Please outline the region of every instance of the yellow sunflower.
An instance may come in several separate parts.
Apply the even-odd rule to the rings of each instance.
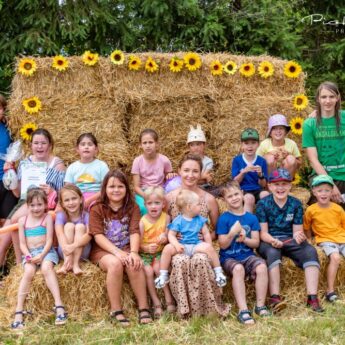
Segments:
[[[258,72],[261,77],[266,79],[267,78],[271,77],[274,73],[274,68],[273,64],[268,61],[265,61],[261,62],[258,68]]]
[[[292,183],[292,184],[297,186],[298,185],[299,185],[302,179],[300,175],[297,173],[295,173]]]
[[[214,76],[217,76],[222,75],[223,71],[223,67],[221,63],[217,60],[213,61],[212,61],[210,65],[211,74]]]
[[[286,77],[291,78],[297,78],[300,74],[302,72],[302,68],[301,67],[297,62],[293,61],[290,61],[286,63],[284,67],[284,73]]]
[[[24,58],[20,60],[18,67],[18,71],[23,75],[28,76],[32,76],[35,72],[37,70],[37,66],[35,60],[27,58]]]
[[[64,57],[60,55],[53,57],[52,67],[56,69],[61,72],[65,71],[68,67],[69,63],[67,59]]]
[[[22,105],[24,106],[25,111],[31,114],[36,113],[41,110],[42,106],[40,99],[37,97],[36,96],[29,98],[25,99],[22,101]]]
[[[200,56],[196,53],[190,52],[184,56],[184,61],[186,68],[190,71],[195,71],[201,67],[202,63]]]
[[[242,64],[239,70],[240,74],[245,77],[252,77],[255,73],[255,68],[253,64],[251,63],[246,63]]]
[[[237,70],[237,64],[233,61],[228,61],[224,66],[223,68],[226,73],[231,75],[235,74],[235,73]]]
[[[175,73],[179,72],[183,69],[184,61],[176,57],[175,57],[171,59],[169,63],[169,67],[170,71]]]
[[[292,133],[299,135],[302,135],[302,130],[303,122],[304,122],[303,118],[299,117],[294,117],[292,120],[291,118],[290,125]]]
[[[296,110],[299,111],[303,110],[308,106],[309,102],[308,97],[303,94],[299,94],[295,96],[293,101],[293,105]]]
[[[124,62],[125,57],[123,52],[120,50],[116,50],[112,52],[110,56],[111,62],[116,65],[122,65]]]
[[[155,60],[153,58],[149,57],[148,58],[146,61],[145,66],[145,70],[150,73],[154,73],[154,72],[158,71],[159,67]]]
[[[32,136],[32,133],[38,128],[36,124],[32,123],[26,123],[25,126],[24,124],[20,130],[20,135],[22,139],[26,141],[30,141]]]
[[[84,63],[85,64],[89,66],[93,66],[97,63],[99,59],[99,55],[96,53],[92,53],[89,51],[85,51],[83,55],[82,56],[82,60]]]
[[[139,57],[133,55],[129,57],[128,67],[130,71],[131,70],[138,71],[140,68],[142,63]]]

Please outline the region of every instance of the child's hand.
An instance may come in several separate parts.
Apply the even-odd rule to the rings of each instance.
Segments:
[[[66,245],[62,247],[62,252],[63,250],[64,255],[68,256],[72,254],[76,248],[76,247],[73,242],[72,244],[66,244]]]
[[[238,239],[237,237],[236,242],[244,243],[243,242],[245,241],[246,237],[246,231],[242,228],[241,232],[239,234]]]
[[[47,184],[42,184],[38,186],[42,189],[43,189],[46,195],[50,195],[49,194],[52,190],[52,188]]]
[[[277,248],[282,248],[283,246],[283,242],[277,239],[274,239],[271,243],[272,247]]]
[[[157,242],[157,244],[161,244],[162,245],[168,243],[168,239],[166,234],[164,233],[163,233],[158,237]]]
[[[255,165],[254,168],[255,168],[255,172],[259,175],[262,176],[262,170],[261,166],[257,165]]]
[[[127,257],[127,261],[128,265],[129,266],[133,267],[136,271],[141,269],[143,265],[143,262],[141,258],[138,253],[132,252],[131,251]]]
[[[300,244],[306,240],[306,237],[303,231],[299,231],[293,234],[293,238],[294,238],[297,244]]]
[[[242,227],[239,221],[236,221],[232,227],[231,228],[230,232],[228,233],[232,234],[230,235],[234,237],[239,234],[240,234],[241,230],[242,232]]]
[[[281,148],[280,151],[280,157],[283,161],[289,154],[290,153],[283,148]]]
[[[116,251],[114,254],[119,260],[120,260],[123,265],[127,265],[128,253],[121,250]]]
[[[172,179],[174,177],[178,175],[177,173],[171,172],[166,175],[166,180]]]
[[[179,244],[174,245],[177,252],[177,253],[181,254],[184,253],[184,246],[182,244],[178,243]]]
[[[42,254],[39,254],[35,256],[36,257],[31,258],[30,262],[35,264],[39,264],[41,263],[43,258]]]

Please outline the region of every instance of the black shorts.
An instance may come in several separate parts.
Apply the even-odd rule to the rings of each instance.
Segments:
[[[0,179],[0,219],[5,219],[10,213],[18,201],[18,198],[17,198],[13,195],[12,191],[6,189],[3,184],[2,179]]]
[[[290,241],[292,242],[287,243],[281,248],[275,248],[270,244],[265,242],[261,242],[258,251],[261,256],[266,260],[267,264],[269,270],[282,263],[281,262],[282,256],[285,256],[293,260],[293,261],[297,267],[304,269],[309,266],[315,266],[320,267],[319,263],[318,256],[316,249],[310,244],[306,241],[302,242],[301,244],[297,244],[295,240]]]
[[[255,205],[260,199],[260,192],[261,194],[262,190],[256,190],[254,191],[244,191],[244,195],[248,194],[252,194],[255,198]]]

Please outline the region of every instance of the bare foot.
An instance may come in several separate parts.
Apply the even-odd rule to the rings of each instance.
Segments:
[[[171,303],[168,303],[167,305],[167,309],[168,313],[172,314],[175,313],[176,313],[176,308],[175,304]]]
[[[68,271],[66,267],[64,265],[60,267],[61,268],[57,270],[56,273],[58,274],[62,274],[66,275]]]
[[[75,266],[74,268],[73,266],[73,273],[76,275],[82,275],[83,273],[83,272],[79,266]]]

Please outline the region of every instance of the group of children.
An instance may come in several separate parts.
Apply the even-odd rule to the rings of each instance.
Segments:
[[[174,299],[169,289],[169,268],[173,256],[182,253],[191,257],[195,253],[204,253],[210,258],[217,286],[222,287],[228,282],[224,272],[231,278],[235,298],[239,309],[238,320],[244,324],[251,324],[255,322],[247,305],[245,290],[245,277],[255,280],[256,297],[255,314],[264,317],[270,315],[270,309],[266,305],[267,289],[270,293],[269,303],[272,310],[281,310],[287,303],[280,297],[280,267],[282,255],[291,258],[298,267],[304,269],[307,289],[307,305],[317,312],[322,312],[317,295],[319,268],[318,256],[314,247],[307,241],[312,231],[318,244],[330,259],[327,274],[328,287],[326,297],[327,301],[334,302],[338,297],[335,291],[334,282],[341,254],[345,256],[345,221],[343,208],[331,201],[332,179],[326,175],[319,175],[312,181],[312,191],[318,202],[308,208],[303,216],[302,202],[289,195],[292,179],[301,162],[301,155],[296,144],[286,137],[289,129],[285,116],[278,114],[270,117],[267,138],[260,143],[258,131],[247,127],[241,134],[241,154],[235,157],[232,163],[232,181],[220,187],[220,192],[229,209],[219,217],[216,228],[220,250],[218,255],[213,246],[207,219],[200,216],[200,200],[198,195],[182,189],[175,201],[181,214],[172,221],[165,211],[166,204],[164,183],[175,176],[169,159],[158,152],[159,145],[157,132],[146,128],[140,135],[140,144],[143,154],[134,160],[132,170],[135,198],[142,215],[139,225],[141,239],[140,252],[146,277],[147,287],[153,305],[155,317],[162,316],[163,310],[156,288],[163,289],[168,312],[175,312]],[[90,133],[84,133],[77,139],[77,149],[80,159],[68,167],[65,177],[65,184],[59,193],[59,210],[56,215],[55,229],[59,244],[57,255],[53,247],[54,221],[47,211],[47,196],[40,188],[28,190],[27,198],[28,214],[19,220],[20,247],[23,255],[24,274],[19,287],[15,319],[12,325],[13,330],[23,328],[24,301],[36,270],[40,267],[55,302],[56,324],[66,323],[67,317],[60,295],[54,267],[58,262],[58,254],[64,258],[64,263],[58,272],[65,274],[71,270],[77,275],[83,274],[79,264],[80,258],[87,259],[91,251],[88,211],[96,200],[120,200],[121,205],[126,203],[129,191],[113,190],[102,182],[109,169],[106,163],[97,159],[98,146],[96,138]],[[199,185],[207,190],[212,180],[213,161],[205,155],[206,137],[198,125],[189,132],[187,142],[190,152],[202,156],[203,170]],[[255,255],[255,248],[262,257]],[[252,213],[256,206],[256,216]]]

